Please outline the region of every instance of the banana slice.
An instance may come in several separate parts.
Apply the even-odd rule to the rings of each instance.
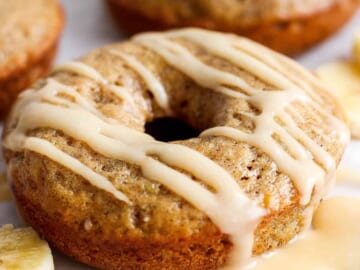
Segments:
[[[341,104],[345,110],[348,118],[350,122],[350,127],[352,136],[356,138],[360,138],[360,63],[350,62],[336,62],[324,65],[317,69],[316,73],[321,80],[327,85],[329,89],[339,100]]]
[[[329,88],[332,92],[339,100],[345,110],[349,120],[351,133],[354,138],[360,138],[360,31],[355,35],[353,47],[353,59],[346,61],[345,60],[327,64],[319,67],[316,72],[318,76]]]
[[[54,270],[54,266],[52,254],[47,242],[39,238],[36,232],[30,227],[26,228],[16,229],[11,225],[5,225],[0,228],[0,270]]]
[[[0,202],[4,202],[12,200],[11,199],[11,194],[10,190],[8,186],[6,174],[5,172],[0,172]]]

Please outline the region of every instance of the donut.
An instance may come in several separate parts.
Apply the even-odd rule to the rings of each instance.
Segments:
[[[230,32],[246,36],[271,48],[286,54],[297,54],[309,48],[332,34],[347,22],[358,8],[360,0],[312,0],[308,1],[286,0],[269,0],[245,1],[225,0],[221,1],[213,0],[189,0],[185,1],[163,0],[149,0],[145,1],[139,0],[106,0],[110,12],[122,31],[129,34],[152,30],[161,30],[182,27],[200,27],[219,31]]]
[[[343,111],[337,102],[314,76],[291,60],[247,39],[234,35],[193,28],[187,28],[166,32],[151,32],[138,35],[127,41],[97,49],[80,59],[57,67],[48,78],[39,81],[29,90],[21,94],[13,108],[5,127],[3,145],[12,188],[20,212],[28,223],[53,246],[73,258],[101,269],[193,269],[216,269],[224,265],[238,269],[247,264],[251,254],[258,255],[282,246],[309,225],[312,212],[331,185],[335,170],[349,139],[349,133],[344,121]],[[200,136],[170,142],[160,141],[144,132],[146,124],[167,117],[179,119],[198,131]]]
[[[32,1],[22,0],[0,0],[0,118],[3,118],[9,110],[12,103],[20,91],[28,87],[36,81],[39,77],[43,76],[48,72],[56,52],[58,42],[64,23],[64,18],[62,9],[57,0],[36,0]]]

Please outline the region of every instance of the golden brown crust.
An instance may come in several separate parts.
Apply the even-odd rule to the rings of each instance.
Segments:
[[[25,69],[20,69],[7,78],[0,81],[0,119],[4,118],[9,111],[13,102],[15,101],[17,96],[20,92],[28,87],[34,83],[38,79],[46,75],[50,69],[55,56],[57,51],[57,40],[47,51],[44,51],[40,58],[35,60],[28,65]]]
[[[46,139],[99,174],[107,177],[117,189],[126,194],[133,205],[130,206],[88,183],[85,179],[44,156],[28,150],[17,152],[6,150],[5,155],[16,199],[25,219],[53,245],[66,254],[86,263],[105,269],[173,269],[212,270],[225,262],[231,246],[228,236],[222,233],[209,219],[206,215],[159,183],[145,178],[138,166],[109,158],[97,153],[86,144],[53,129],[43,128],[30,131],[28,135]],[[79,60],[96,69],[111,83],[121,85],[128,83],[132,86],[124,88],[134,97],[135,105],[129,106],[96,80],[67,71],[56,72],[49,76],[63,84],[74,87],[88,99],[92,101],[103,114],[128,127],[142,130],[145,123],[165,114],[149,93],[146,85],[135,71],[130,68],[122,58],[111,54],[109,50],[116,50],[132,55],[152,72],[163,84],[169,97],[171,107],[179,118],[200,130],[219,125],[235,126],[243,130],[252,130],[252,126],[247,119],[242,117],[240,112],[257,113],[245,100],[231,98],[197,85],[194,81],[169,64],[156,53],[134,42],[124,42],[96,50]],[[285,244],[303,228],[305,212],[308,206],[301,206],[299,194],[290,178],[279,170],[277,164],[262,151],[248,144],[223,137],[204,137],[174,142],[195,149],[227,170],[251,200],[268,209],[269,213],[257,227],[253,254],[259,254]],[[324,124],[325,118],[313,117],[311,113],[297,104],[292,105],[305,119],[296,124],[339,162],[344,149],[333,131]],[[216,56],[192,42],[180,38],[173,41],[185,47],[200,60],[209,65],[241,77],[252,86],[261,89],[274,89],[270,85],[222,58]],[[323,88],[312,84],[278,55],[274,54],[274,61],[285,67],[279,72],[308,84],[321,98],[321,107],[342,118],[342,110]],[[34,87],[38,90],[45,82],[39,81]],[[5,136],[13,127],[7,126]],[[300,87],[299,81],[293,82]]]
[[[43,209],[40,204],[35,204],[26,198],[22,197],[22,193],[15,190],[14,190],[20,212],[26,221],[50,242],[52,246],[75,259],[99,268],[109,270],[164,270],[168,269],[177,270],[191,269],[192,270],[217,269],[225,263],[232,246],[227,236],[223,235],[218,231],[205,231],[190,238],[175,238],[159,239],[149,238],[145,240],[122,238],[114,238],[112,243],[100,245],[99,234],[86,231],[84,227],[66,223],[57,216],[50,216]],[[297,231],[301,229],[302,210],[297,205],[277,214],[276,218],[268,218],[263,221],[256,233],[258,237],[271,238],[270,234],[276,233],[265,228],[279,227],[279,223],[284,227],[281,245],[286,244],[291,238],[285,229]],[[254,247],[255,250],[269,250],[276,243],[256,241],[259,245]],[[288,221],[291,226],[284,226]]]
[[[58,42],[60,37],[64,22],[64,15],[61,5],[56,1],[50,1],[48,6],[50,14],[46,14],[46,9],[38,11],[34,6],[34,14],[26,15],[27,10],[25,5],[23,10],[18,10],[19,7],[11,7],[7,12],[12,12],[17,13],[16,16],[23,16],[19,21],[15,20],[14,27],[14,35],[18,32],[24,31],[30,33],[38,31],[42,33],[40,38],[35,34],[29,34],[27,38],[16,40],[20,44],[9,50],[9,43],[13,42],[17,38],[12,38],[8,33],[1,38],[0,53],[4,55],[0,62],[0,119],[4,118],[19,93],[28,87],[41,77],[46,75],[50,68],[56,54]],[[31,20],[34,15],[45,17],[43,22],[41,20],[33,22]],[[36,1],[30,5],[43,5],[44,3]],[[2,8],[3,3],[0,3],[0,8]],[[24,17],[29,19],[27,23]],[[45,29],[48,22],[48,29]],[[47,15],[50,18],[46,19]]]
[[[133,34],[144,31],[163,30],[173,28],[193,26],[216,30],[226,32],[230,32],[246,36],[267,46],[282,53],[293,55],[301,52],[309,48],[315,44],[323,40],[343,26],[356,11],[360,4],[359,0],[332,1],[330,6],[305,14],[294,14],[287,16],[264,18],[249,23],[234,19],[231,25],[211,17],[198,15],[199,17],[194,16],[188,19],[169,20],[156,13],[157,9],[151,10],[148,6],[146,12],[137,6],[132,5],[129,1],[106,0],[110,11],[113,17],[123,31],[128,34]]]

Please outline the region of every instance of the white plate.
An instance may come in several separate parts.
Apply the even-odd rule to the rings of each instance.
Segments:
[[[67,20],[66,28],[61,43],[57,60],[57,64],[80,56],[95,48],[105,44],[118,41],[124,38],[116,29],[104,7],[103,2],[99,0],[61,0],[65,8]],[[352,39],[355,30],[360,30],[360,11],[349,24],[337,34],[323,43],[297,59],[306,66],[310,68],[314,68],[320,64],[326,62],[336,59],[346,57],[351,53]],[[16,224],[20,224],[15,211],[13,203],[0,203],[0,225],[8,223]],[[360,141],[350,143],[343,161],[344,165],[360,169],[360,159],[356,157],[356,153],[360,153]],[[74,262],[54,251],[55,258],[56,270],[79,270],[92,269]],[[360,192],[353,189],[346,188],[339,188],[332,194],[347,194],[351,193],[360,196]],[[0,167],[3,166],[0,160]]]

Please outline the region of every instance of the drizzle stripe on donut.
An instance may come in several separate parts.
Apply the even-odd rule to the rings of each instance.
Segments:
[[[203,87],[234,97],[243,98],[260,110],[261,114],[257,116],[248,116],[255,120],[256,126],[254,133],[248,134],[232,127],[216,127],[204,131],[200,136],[223,136],[246,142],[261,149],[271,156],[283,172],[289,175],[302,195],[302,204],[309,203],[314,187],[323,187],[326,173],[317,163],[321,164],[328,172],[333,172],[335,168],[335,160],[302,130],[298,128],[294,120],[284,111],[293,101],[300,101],[306,104],[314,103],[299,87],[264,63],[249,55],[235,48],[235,43],[238,47],[242,45],[231,36],[224,38],[222,34],[208,32],[194,29],[180,31],[171,31],[165,34],[152,33],[136,36],[134,40],[159,54],[170,64],[183,72]],[[167,38],[185,38],[201,46],[213,54],[223,58],[237,66],[253,74],[262,80],[272,85],[279,90],[273,91],[262,91],[254,88],[241,79],[229,73],[218,70],[203,63],[182,46]],[[326,118],[336,126],[343,125],[338,119],[328,113]],[[274,134],[278,135],[290,153],[294,154],[294,158],[276,141],[272,138]],[[275,120],[275,116],[279,117],[287,126],[282,127]],[[268,50],[260,49],[265,58],[270,58]],[[342,136],[343,144],[346,140],[346,136]],[[228,87],[221,87],[224,83]],[[244,94],[236,90],[243,90]]]
[[[65,100],[61,103],[53,104],[64,89],[67,95],[71,95],[68,87],[48,78],[46,86],[37,91],[31,91],[31,95],[25,93],[15,106],[15,111],[21,112],[16,128],[5,140],[5,144],[9,149],[20,151],[24,148],[42,154],[77,173],[99,188],[111,193],[118,199],[128,202],[128,198],[115,192],[115,189],[108,189],[108,179],[97,177],[97,180],[107,181],[100,184],[95,184],[91,177],[90,169],[78,163],[72,166],[68,165],[73,158],[58,149],[46,140],[24,136],[26,131],[36,128],[44,127],[57,129],[74,138],[86,143],[97,152],[105,156],[139,165],[145,177],[163,184],[168,188],[182,197],[209,216],[212,221],[220,228],[222,232],[230,235],[232,241],[236,244],[233,251],[236,256],[237,263],[246,263],[251,254],[253,239],[253,233],[260,219],[266,213],[263,209],[257,206],[245,195],[232,177],[227,171],[205,156],[194,150],[181,145],[169,144],[158,142],[148,135],[121,125],[107,122],[106,118],[92,112],[95,108],[87,110],[74,97],[75,103]],[[189,177],[166,165],[172,165],[190,172],[208,185],[216,189],[214,194]],[[157,154],[162,161],[156,160],[148,156],[148,154]],[[77,96],[74,89],[73,97]],[[238,215],[234,216],[234,213],[242,213]],[[89,102],[86,106],[90,106]]]

